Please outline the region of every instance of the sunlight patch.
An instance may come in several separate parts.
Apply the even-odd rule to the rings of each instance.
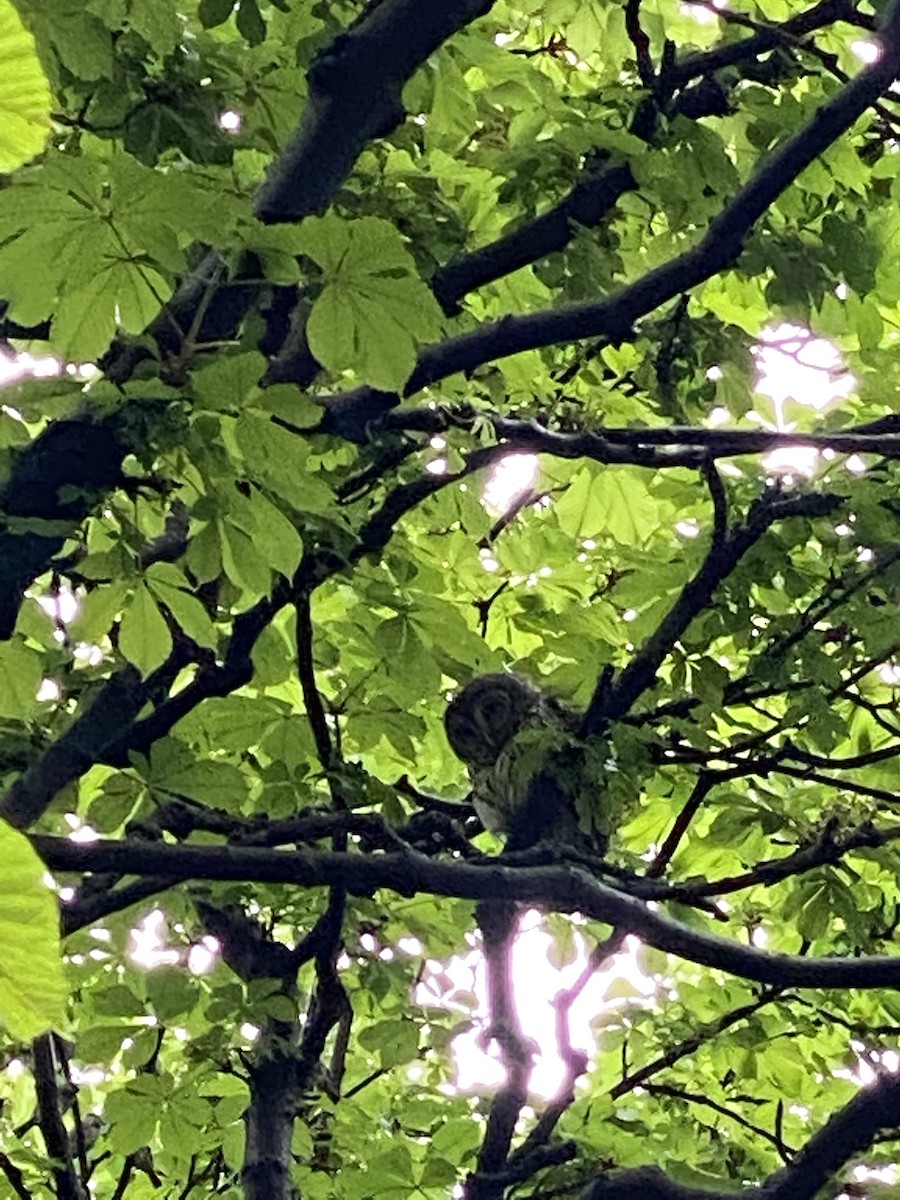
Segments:
[[[529,489],[535,481],[538,471],[538,459],[536,455],[516,453],[507,455],[499,461],[486,482],[483,493],[483,500],[488,509],[499,515],[508,511]]]
[[[547,1100],[555,1096],[566,1079],[566,1068],[556,1043],[554,1000],[580,978],[588,960],[588,941],[579,931],[574,931],[572,960],[560,965],[552,960],[557,941],[543,926],[542,914],[532,910],[523,916],[513,952],[513,977],[515,997],[523,1035],[535,1043],[536,1051],[529,1087],[532,1093]],[[413,997],[422,1006],[437,1006],[467,1015],[473,1026],[454,1039],[452,1053],[456,1076],[453,1091],[470,1091],[499,1086],[506,1080],[496,1043],[484,1044],[488,1020],[484,960],[480,949],[442,963],[430,960]],[[625,950],[614,956],[603,970],[594,974],[571,1008],[569,1026],[572,1046],[592,1058],[597,1044],[596,1022],[599,1014],[618,1008],[627,1000],[645,1006],[656,991],[656,983],[643,972],[638,961],[639,939],[628,937]]]

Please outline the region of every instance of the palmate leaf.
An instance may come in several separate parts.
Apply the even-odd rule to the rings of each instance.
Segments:
[[[418,345],[437,334],[441,314],[432,293],[416,275],[414,264],[397,231],[387,222],[373,217],[345,223],[333,217],[308,219],[301,230],[300,247],[322,266],[326,283],[310,314],[307,331],[311,350],[325,366],[336,372],[352,369],[374,387],[400,391],[412,371]]]

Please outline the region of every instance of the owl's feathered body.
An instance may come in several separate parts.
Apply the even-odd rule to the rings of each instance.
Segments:
[[[486,828],[493,833],[512,834],[519,845],[545,839],[597,852],[597,842],[580,829],[573,788],[566,787],[564,753],[578,727],[579,715],[520,676],[508,673],[490,673],[472,680],[451,702],[445,714],[445,728],[452,750],[467,765],[472,782],[474,807]]]

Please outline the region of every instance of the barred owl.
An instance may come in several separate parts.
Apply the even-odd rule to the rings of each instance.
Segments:
[[[542,838],[587,848],[578,824],[574,798],[558,772],[560,748],[570,743],[578,724],[579,715],[520,676],[506,673],[491,673],[473,679],[452,701],[445,712],[445,728],[450,747],[469,769],[475,809],[488,831],[501,834],[513,833],[517,846],[526,845]],[[537,795],[532,795],[532,782],[536,781]],[[522,817],[530,828],[522,829]],[[590,848],[598,850],[594,839]]]

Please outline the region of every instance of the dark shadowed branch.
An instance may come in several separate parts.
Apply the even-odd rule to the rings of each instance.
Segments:
[[[607,297],[486,322],[472,331],[424,349],[403,393],[407,396],[458,371],[470,372],[485,363],[527,350],[588,338],[600,338],[614,342],[631,338],[634,322],[723,270],[737,259],[752,228],[778,196],[822,153],[832,145],[892,83],[900,71],[900,11],[895,5],[887,11],[881,30],[884,51],[877,61],[863,69],[836,97],[821,106],[812,118],[774,151],[712,221],[697,245]],[[398,396],[362,388],[328,400],[321,428],[353,438],[365,436],[364,425],[400,402]]]
[[[349,894],[370,895],[382,887],[406,897],[421,893],[482,900],[502,899],[541,906],[553,912],[578,912],[641,938],[647,944],[687,960],[774,987],[900,987],[900,957],[813,958],[769,953],[712,934],[693,930],[649,908],[645,902],[596,880],[579,868],[568,866],[510,867],[495,859],[481,862],[437,861],[415,851],[377,855],[308,850],[274,851],[242,847],[164,845],[102,840],[89,844],[35,834],[32,841],[49,868],[66,871],[165,876],[173,881],[194,879],[289,883],[301,886],[344,886]]]

